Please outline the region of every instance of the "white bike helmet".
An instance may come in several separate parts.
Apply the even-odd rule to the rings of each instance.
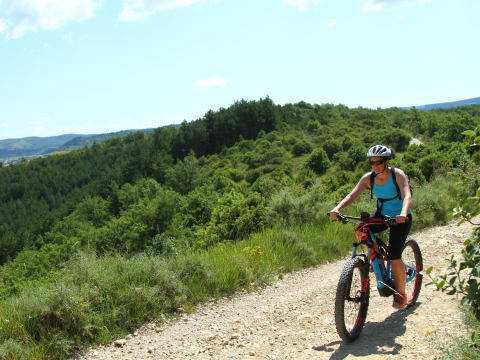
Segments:
[[[373,157],[386,157],[390,158],[392,154],[392,150],[387,147],[379,144],[372,147],[368,150],[367,156],[368,158]]]

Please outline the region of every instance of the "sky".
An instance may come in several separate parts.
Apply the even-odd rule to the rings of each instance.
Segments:
[[[343,104],[349,107],[381,108],[418,105],[480,97],[480,45],[480,0],[144,0],[0,0],[0,139],[67,134],[91,134],[156,127],[199,119],[208,111],[227,107],[240,100],[257,100],[269,96],[277,105],[305,101],[312,104]]]

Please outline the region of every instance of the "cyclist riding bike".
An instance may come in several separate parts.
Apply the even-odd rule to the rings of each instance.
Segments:
[[[405,173],[400,169],[396,168],[392,169],[389,165],[392,152],[388,147],[381,145],[375,145],[369,149],[367,155],[373,170],[373,175],[369,172],[364,175],[352,191],[334,208],[330,212],[330,217],[336,219],[340,211],[348,206],[356,200],[364,190],[373,188],[373,193],[377,199],[377,207],[373,216],[378,217],[385,215],[395,218],[397,224],[390,227],[388,247],[388,258],[391,262],[392,270],[397,286],[397,293],[394,294],[393,307],[399,309],[406,307],[407,299],[405,293],[406,278],[405,267],[401,258],[401,254],[412,224],[412,217],[410,209],[411,197],[411,193],[408,179]],[[379,226],[374,232],[384,231],[387,226]]]

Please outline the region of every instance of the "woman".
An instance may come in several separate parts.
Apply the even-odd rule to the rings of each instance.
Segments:
[[[401,259],[401,254],[412,223],[412,215],[409,209],[411,200],[411,193],[407,176],[402,170],[395,168],[395,178],[401,194],[399,196],[392,177],[392,170],[389,164],[392,153],[388,147],[381,145],[375,145],[369,149],[367,156],[370,160],[370,164],[374,172],[374,184],[371,183],[371,172],[367,173],[363,176],[355,187],[337,206],[330,211],[330,217],[337,218],[340,211],[355,201],[365,189],[369,189],[373,185],[373,192],[377,198],[377,208],[375,212],[375,216],[385,215],[396,218],[396,225],[390,226],[390,231],[388,247],[388,257],[391,262],[392,270],[396,282],[398,294],[394,294],[393,307],[399,309],[405,307],[407,300],[405,293],[406,278],[405,267]]]

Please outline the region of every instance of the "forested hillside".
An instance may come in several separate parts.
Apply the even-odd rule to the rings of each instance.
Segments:
[[[15,163],[20,161],[24,158],[36,158],[45,156],[53,153],[77,150],[86,146],[90,146],[96,143],[100,143],[115,136],[121,137],[133,132],[136,132],[140,130],[125,130],[117,132],[89,135],[67,134],[58,136],[42,137],[30,137],[15,139],[8,139],[0,140],[0,162]],[[142,129],[143,133],[150,133],[154,129]]]
[[[473,105],[480,105],[480,97],[476,97],[478,98],[474,98],[456,101],[440,103],[417,106],[417,109],[422,110],[428,110],[446,108],[450,108],[466,106]]]
[[[239,101],[228,108],[209,112],[199,119],[176,127],[158,128],[148,135],[140,132],[112,138],[88,148],[0,168],[0,259],[2,273],[0,293],[5,309],[16,301],[32,296],[34,289],[50,289],[61,278],[90,273],[81,267],[90,261],[119,261],[113,268],[119,269],[130,261],[138,261],[137,256],[145,256],[141,267],[165,258],[186,271],[177,272],[176,283],[143,267],[150,280],[141,280],[144,284],[152,282],[152,300],[161,289],[163,302],[145,305],[153,308],[139,316],[125,305],[126,314],[111,313],[109,306],[122,302],[122,295],[107,306],[100,299],[104,290],[97,294],[82,291],[88,299],[73,297],[86,307],[82,313],[70,314],[60,303],[58,308],[49,310],[30,305],[36,323],[18,340],[11,340],[24,347],[29,343],[30,354],[46,352],[41,339],[69,338],[66,344],[51,345],[54,352],[68,354],[83,343],[101,341],[160,312],[175,311],[179,302],[199,300],[191,288],[199,279],[209,279],[206,296],[228,293],[260,276],[269,277],[265,269],[243,270],[243,265],[234,270],[243,274],[231,288],[222,287],[214,278],[209,267],[192,259],[189,254],[212,253],[241,242],[257,233],[280,227],[292,229],[303,224],[325,225],[321,217],[330,206],[347,194],[365,172],[370,170],[365,155],[368,148],[377,143],[389,145],[396,151],[392,163],[406,171],[415,187],[413,209],[418,229],[446,219],[446,214],[458,199],[468,196],[479,186],[480,149],[469,144],[460,133],[469,129],[480,131],[480,105],[424,112],[417,110],[348,108],[341,105],[313,105],[303,102],[278,106],[267,98],[256,101]],[[295,253],[305,266],[325,259],[321,253],[338,256],[345,248],[337,239],[314,251],[303,243],[282,235],[284,244],[295,247]],[[100,321],[97,306],[110,311],[109,325]],[[261,248],[250,247],[245,251],[248,259],[261,255]],[[413,136],[422,140],[425,145],[408,145]],[[366,193],[360,204],[373,207]],[[135,282],[139,274],[134,274],[124,285]],[[95,288],[101,289],[102,280],[97,278]],[[25,328],[24,320],[18,320],[18,327]],[[458,186],[459,178],[467,185]],[[79,277],[72,284],[83,283]],[[290,270],[284,263],[282,271]],[[108,326],[110,336],[103,331]]]

